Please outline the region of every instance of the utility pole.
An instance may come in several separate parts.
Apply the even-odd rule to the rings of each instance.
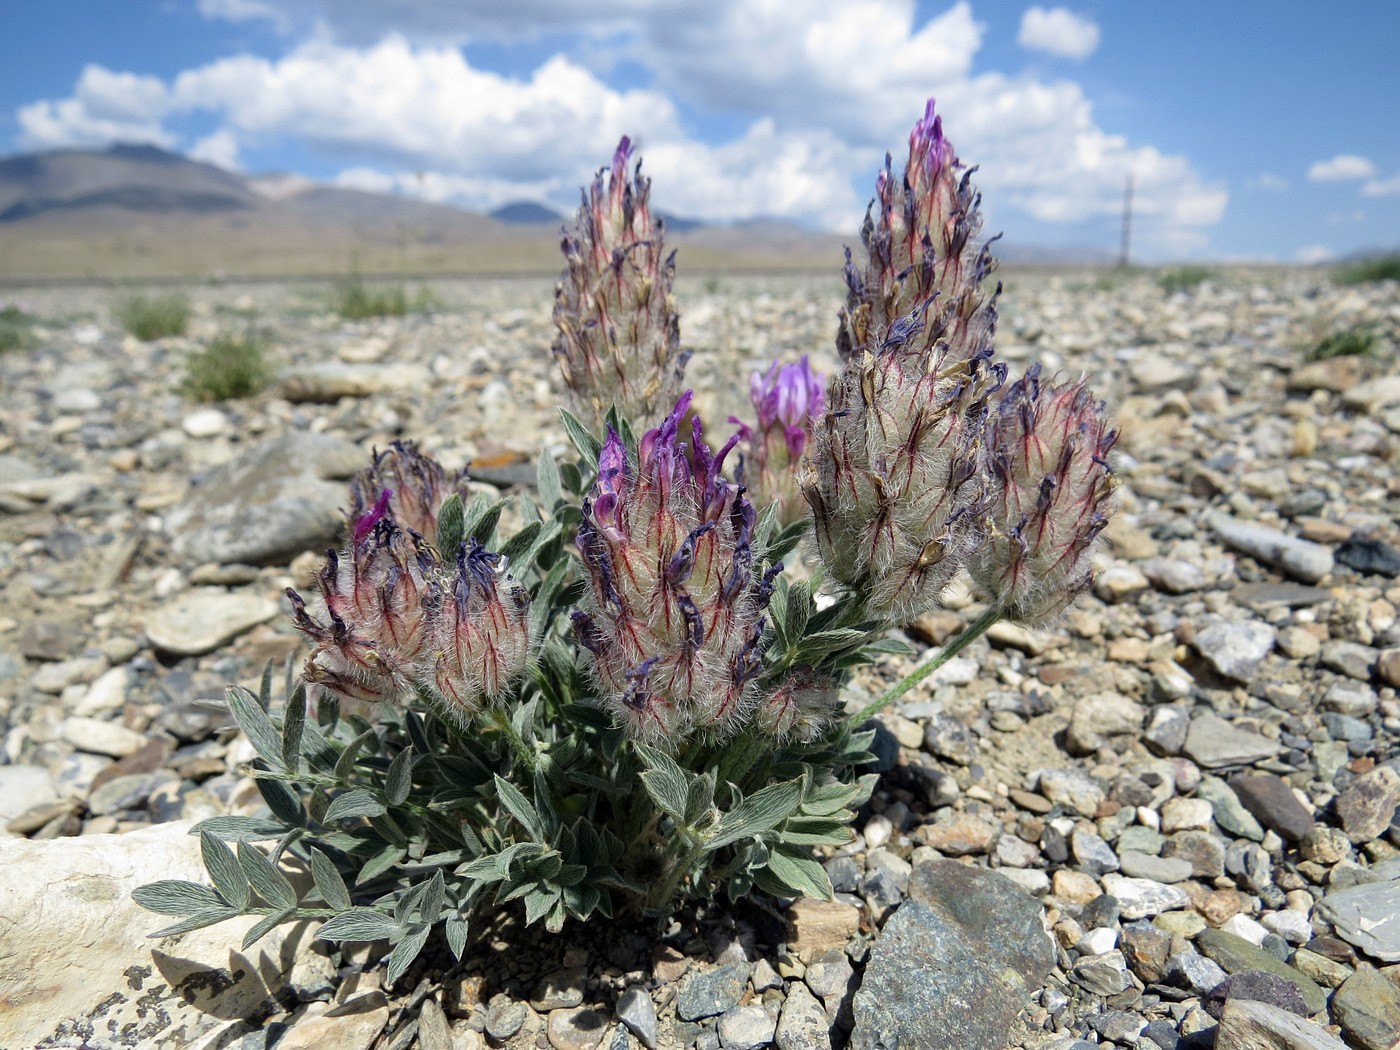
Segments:
[[[1130,243],[1133,193],[1134,185],[1133,175],[1128,173],[1126,180],[1122,226],[1120,255],[1118,263],[1120,268],[1127,268],[1130,263]]]

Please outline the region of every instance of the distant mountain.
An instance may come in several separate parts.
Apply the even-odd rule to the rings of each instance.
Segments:
[[[533,201],[519,201],[506,204],[489,212],[489,217],[503,223],[518,225],[539,225],[546,224],[554,227],[565,221],[565,217],[548,206]]]

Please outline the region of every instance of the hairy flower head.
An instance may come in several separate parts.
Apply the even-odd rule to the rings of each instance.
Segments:
[[[798,363],[782,365],[776,362],[764,373],[754,372],[749,392],[757,415],[756,429],[731,416],[730,422],[739,426],[741,462],[737,475],[757,506],[779,505],[779,520],[786,525],[806,514],[806,505],[801,496],[799,471],[803,454],[808,444],[812,428],[823,413],[825,401],[825,377],[813,371],[807,356]]]
[[[576,637],[589,654],[604,705],[635,738],[672,745],[692,730],[726,733],[739,728],[752,706],[773,571],[761,578],[753,563],[751,544],[756,514],[739,487],[723,479],[722,463],[739,438],[734,437],[716,453],[705,443],[698,420],[691,420],[691,442],[681,441],[681,426],[692,397],[687,391],[663,422],[640,439],[636,463],[631,462],[620,435],[610,429],[599,457],[598,479],[586,502],[577,541],[591,584],[573,620]]]
[[[649,421],[659,418],[679,392],[688,355],[680,350],[678,313],[672,296],[674,254],[664,255],[662,221],[653,219],[649,206],[650,180],[641,176],[639,159],[629,177],[628,166],[634,152],[630,140],[623,136],[609,169],[601,170],[583,197],[573,232],[566,232],[561,244],[567,265],[555,290],[554,322],[558,332],[552,350],[559,360],[574,413],[591,429],[600,430],[610,406],[615,405],[625,418]]]

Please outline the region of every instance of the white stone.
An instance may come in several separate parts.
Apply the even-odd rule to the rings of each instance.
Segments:
[[[1243,914],[1236,914],[1226,921],[1221,927],[1225,932],[1233,934],[1242,938],[1257,946],[1261,945],[1270,930],[1253,919]]]
[[[1102,955],[1116,948],[1118,944],[1118,933],[1112,929],[1107,927],[1099,927],[1085,932],[1075,946],[1082,954],[1097,955]]]
[[[311,940],[307,924],[280,926],[247,952],[237,948],[256,918],[244,917],[177,937],[153,941],[147,935],[176,920],[144,911],[130,897],[136,887],[165,878],[209,883],[199,859],[199,839],[188,834],[190,823],[177,821],[122,835],[98,835],[42,841],[0,840],[0,870],[25,873],[25,878],[0,878],[0,1003],[0,1047],[85,1045],[102,1050],[123,1047],[163,1050],[198,1046],[200,1037],[222,1026],[225,1018],[252,1016],[271,1003],[300,947]]]
[[[122,758],[135,752],[146,744],[146,737],[117,723],[87,717],[73,716],[63,720],[60,729],[62,738],[80,751],[117,758]]]
[[[88,688],[85,694],[73,707],[73,714],[81,716],[91,716],[122,708],[125,701],[128,675],[126,667],[114,667],[101,674]]]
[[[273,618],[278,614],[278,603],[249,593],[224,591],[217,588],[202,588],[181,595],[152,613],[146,621],[146,633],[156,648],[175,655],[200,655],[210,652],[248,630]]]
[[[1173,798],[1164,803],[1161,810],[1161,829],[1163,833],[1170,834],[1184,830],[1210,830],[1214,810],[1209,800],[1197,798]]]
[[[57,801],[58,795],[50,773],[44,767],[28,765],[0,765],[0,840],[9,836],[4,827],[11,820],[38,806]],[[3,930],[4,914],[0,911],[0,930]]]
[[[229,428],[229,420],[220,410],[212,408],[206,408],[194,412],[184,418],[182,425],[184,432],[194,438],[207,438],[219,435]]]
[[[1184,908],[1189,905],[1190,899],[1186,892],[1178,887],[1146,879],[1133,878],[1110,872],[1102,876],[1102,883],[1106,892],[1117,898],[1120,903],[1120,912],[1123,919],[1132,920],[1149,917],[1165,912]]]

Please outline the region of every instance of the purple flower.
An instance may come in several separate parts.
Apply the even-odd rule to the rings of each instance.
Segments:
[[[437,462],[422,454],[412,442],[394,441],[389,448],[374,453],[371,466],[359,474],[352,484],[349,516],[355,542],[388,514],[399,527],[408,529],[432,542],[436,541],[438,512],[445,501],[454,494],[467,501],[467,476],[465,470],[451,475]]]
[[[781,522],[785,524],[798,519],[807,511],[800,492],[799,465],[813,426],[824,409],[825,377],[813,372],[808,358],[804,355],[799,363],[783,365],[774,362],[765,373],[753,372],[749,394],[757,414],[758,425],[756,429],[731,416],[730,422],[739,426],[743,457],[738,477],[759,506],[777,503]]]
[[[988,541],[971,565],[974,577],[1010,619],[1029,624],[1044,623],[1064,608],[1090,582],[1092,544],[1108,522],[1115,482],[1107,459],[1118,434],[1107,421],[1103,403],[1094,400],[1084,380],[1042,383],[1038,364],[1008,390],[989,425],[988,440],[994,484],[988,506],[991,527]]]
[[[627,168],[634,152],[629,138],[621,139],[609,169],[601,170],[583,197],[573,232],[566,232],[561,243],[567,266],[555,290],[554,322],[558,332],[553,346],[575,414],[595,432],[601,428],[609,408],[614,404],[625,418],[648,422],[657,418],[676,398],[689,354],[680,350],[678,314],[671,293],[674,276],[674,254],[664,254],[663,225],[649,211],[650,180],[641,177],[639,160],[629,179]]]
[[[572,622],[577,640],[588,652],[604,706],[636,738],[671,744],[692,731],[727,733],[739,728],[753,706],[764,626],[762,614],[772,582],[757,576],[751,548],[754,511],[737,486],[723,479],[722,465],[737,436],[715,453],[705,444],[698,421],[692,421],[690,443],[681,440],[681,427],[692,397],[687,391],[661,423],[641,437],[637,464],[626,462],[622,442],[611,433],[600,454],[599,478],[585,503],[577,541],[591,584]]]

